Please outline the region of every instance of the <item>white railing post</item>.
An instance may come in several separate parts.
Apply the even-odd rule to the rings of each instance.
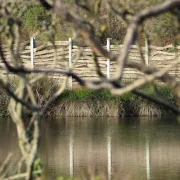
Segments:
[[[109,80],[110,76],[110,59],[108,57],[107,62],[107,77]],[[107,38],[107,51],[110,52],[110,42],[111,38]]]
[[[145,64],[148,65],[149,63],[149,45],[147,37],[145,37]]]
[[[35,58],[34,54],[35,42],[35,38],[31,37],[30,40],[30,47],[31,61],[31,67],[33,70],[34,66],[34,56]]]
[[[73,46],[72,42],[72,38],[69,38],[69,60],[68,65],[70,70],[72,67],[72,47],[73,49],[72,45]],[[69,77],[69,89],[72,89],[72,77]]]

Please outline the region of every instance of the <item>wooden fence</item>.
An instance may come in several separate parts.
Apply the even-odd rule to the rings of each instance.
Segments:
[[[67,69],[74,65],[73,71],[85,79],[98,79],[98,75],[96,73],[93,57],[92,49],[88,47],[80,47],[76,45],[73,45],[72,39],[69,39],[69,41],[55,41],[54,44],[50,43],[46,43],[35,46],[35,40],[31,39],[30,43],[21,47],[24,50],[21,50],[20,54],[25,67],[29,67],[37,69],[41,68],[50,69],[48,68],[63,69]],[[151,54],[148,64],[159,68],[163,68],[170,64],[177,54],[180,55],[180,46],[175,48],[171,45],[167,45],[169,46],[161,47],[151,46]],[[115,72],[117,67],[117,63],[108,60],[101,56],[99,56],[99,62],[103,73],[108,75],[106,77],[112,77]],[[138,71],[134,69],[129,68],[125,68],[125,72],[123,78],[126,80],[131,80],[140,78],[144,76],[143,74]],[[137,46],[133,45],[130,50],[129,59],[137,62],[141,62],[141,56]],[[117,54],[122,45],[110,45],[110,39],[107,39],[107,45],[105,48],[115,54]],[[169,74],[173,75],[174,77],[179,78],[180,76],[180,65],[177,65],[174,69],[170,70]],[[6,46],[2,46],[6,57],[10,62],[10,55],[8,51]],[[75,62],[78,52],[82,49],[82,56]],[[146,53],[146,48],[142,47],[143,55],[147,61]],[[52,78],[57,78],[61,80],[63,76],[61,75],[50,75],[54,77]],[[70,80],[69,82],[71,87],[76,84],[75,82]],[[4,66],[1,61],[0,66]],[[4,70],[2,73],[6,73]]]

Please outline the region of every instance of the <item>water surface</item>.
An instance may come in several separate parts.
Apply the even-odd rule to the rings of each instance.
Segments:
[[[79,179],[90,179],[98,176],[102,179],[145,180],[145,179],[158,180],[176,180],[180,179],[180,125],[174,116],[159,119],[155,118],[151,119],[147,118],[143,118],[139,119],[135,118],[126,118],[118,120],[114,118],[96,118],[92,119],[88,118],[49,119],[41,122],[41,141],[39,151],[40,156],[44,163],[45,167],[45,173],[48,180],[53,180],[60,176],[64,176],[79,177]],[[0,162],[1,164],[9,152],[13,152],[14,155],[12,167],[16,164],[20,157],[20,153],[18,148],[18,144],[15,127],[10,120],[1,120],[0,125]]]

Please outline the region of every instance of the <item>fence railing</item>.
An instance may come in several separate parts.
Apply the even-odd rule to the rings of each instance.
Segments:
[[[93,53],[90,47],[80,47],[76,45],[73,45],[73,41],[70,37],[68,41],[56,41],[53,43],[48,42],[43,44],[36,45],[35,39],[31,38],[30,43],[24,46],[20,52],[21,58],[25,67],[29,67],[37,69],[42,68],[69,69],[73,66],[73,71],[85,79],[98,79],[98,75],[96,74],[96,70],[93,57]],[[154,66],[159,68],[163,68],[167,66],[176,56],[180,54],[180,46],[176,47],[175,49],[173,45],[169,45],[164,47],[151,46],[151,55],[147,60],[146,51],[147,47],[142,47],[142,54],[149,66]],[[112,77],[116,71],[117,63],[103,57],[99,55],[98,57],[100,66],[103,73],[107,75],[108,78]],[[145,75],[144,74],[134,69],[130,68],[125,68],[125,72],[123,76],[124,79],[131,80],[141,78]],[[142,61],[142,56],[139,51],[139,48],[134,44],[131,48],[129,55],[129,60],[140,62]],[[119,49],[123,47],[123,45],[110,45],[110,39],[107,39],[107,43],[106,47],[108,51],[110,51],[115,54],[119,53]],[[180,78],[180,65],[175,66],[169,73],[177,78]],[[9,62],[10,60],[10,54],[6,46],[3,46],[3,50],[6,57]],[[71,77],[69,80],[69,87],[76,86],[76,82],[74,82]],[[64,76],[53,75],[54,78],[58,78],[60,81]],[[77,59],[77,55],[80,50],[82,50],[82,55]],[[0,66],[4,66],[1,61]],[[2,73],[6,73],[6,71],[1,71]]]

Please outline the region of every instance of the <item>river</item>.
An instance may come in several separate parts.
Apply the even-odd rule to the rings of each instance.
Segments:
[[[77,177],[82,180],[89,179],[106,179],[111,180],[115,179],[130,180],[176,180],[180,179],[180,124],[176,117],[150,118],[145,117],[139,118],[123,118],[119,119],[113,118],[85,118],[48,119],[41,122],[41,139],[39,151],[39,155],[44,163],[46,180],[53,180],[60,176],[67,177]],[[19,152],[15,126],[10,119],[2,119],[0,122],[0,163],[2,163],[10,151],[14,154],[11,165],[13,169],[20,157],[20,152]]]

